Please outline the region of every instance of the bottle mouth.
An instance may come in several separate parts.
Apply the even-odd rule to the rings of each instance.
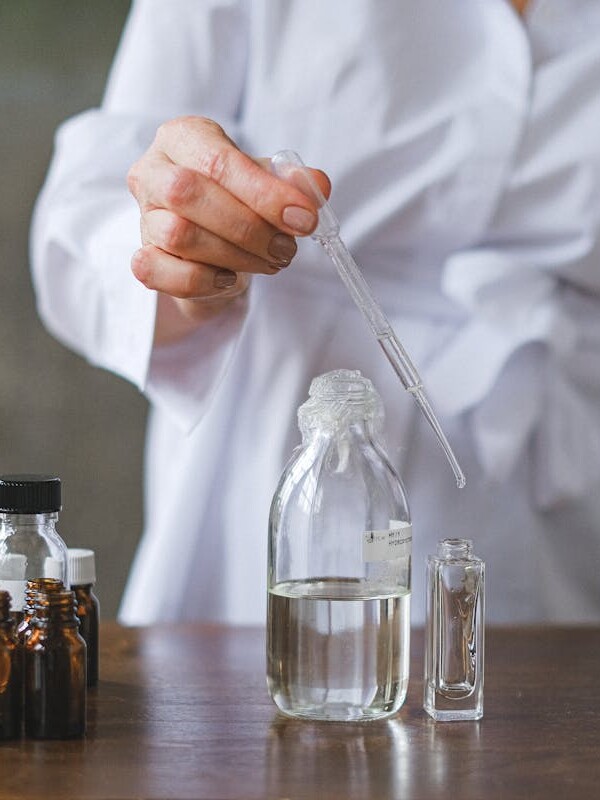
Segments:
[[[438,555],[447,559],[458,559],[468,557],[472,555],[473,543],[471,539],[453,538],[447,538],[438,542]]]
[[[354,421],[366,421],[372,423],[377,430],[381,427],[383,420],[383,408],[380,398],[371,381],[356,370],[339,369],[316,377],[312,381],[309,392],[309,399],[299,408],[298,415],[301,432],[305,433],[316,428],[335,429]]]
[[[365,377],[357,370],[340,369],[323,374],[313,379],[309,392],[309,397],[319,400],[344,400],[350,402],[365,402],[376,392],[371,381]]]

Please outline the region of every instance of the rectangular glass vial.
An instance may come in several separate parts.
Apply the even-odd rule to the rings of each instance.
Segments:
[[[428,558],[427,569],[427,608],[425,641],[424,709],[436,721],[478,720],[483,716],[484,658],[484,562],[472,554],[472,541],[464,539],[446,539],[439,542],[437,554]]]

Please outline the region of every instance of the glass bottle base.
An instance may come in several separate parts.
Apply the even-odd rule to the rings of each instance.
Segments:
[[[462,710],[439,710],[433,707],[425,705],[424,708],[427,713],[436,721],[475,721],[481,719],[483,716],[483,709]]]
[[[386,719],[398,713],[405,699],[407,691],[407,681],[405,685],[396,695],[393,702],[382,705],[363,706],[342,702],[329,702],[323,705],[303,706],[291,706],[286,703],[282,702],[283,698],[277,696],[269,684],[269,689],[272,698],[280,713],[289,718],[325,722],[368,722]]]
[[[435,721],[473,721],[481,719],[483,715],[483,694],[482,687],[465,697],[449,697],[438,690],[431,684],[426,684],[423,708]]]

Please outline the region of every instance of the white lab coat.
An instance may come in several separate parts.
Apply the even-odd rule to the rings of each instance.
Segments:
[[[267,526],[270,500],[285,462],[299,439],[295,417],[313,376],[334,368],[358,368],[377,385],[387,410],[387,448],[406,484],[414,522],[413,621],[422,621],[424,558],[444,536],[470,537],[488,564],[488,618],[493,621],[600,620],[600,4],[595,0],[535,0],[524,26],[506,0],[421,0],[413,4],[372,0],[137,0],[114,64],[103,106],[68,121],[58,131],[54,161],[37,207],[32,242],[34,277],[41,315],[54,335],[92,361],[135,382],[151,401],[146,462],[146,527],[123,600],[121,619],[128,623],[195,618],[254,624],[264,620]],[[276,277],[255,277],[247,296],[186,340],[172,347],[152,348],[156,297],[133,278],[128,263],[139,242],[139,213],[124,184],[127,169],[149,144],[159,122],[184,113],[212,116],[249,152],[264,156],[289,147],[329,173],[333,183],[332,204],[341,220],[343,235],[418,368],[467,476],[467,488],[459,492],[441,450],[394,374],[318,244],[304,240],[292,265]]]

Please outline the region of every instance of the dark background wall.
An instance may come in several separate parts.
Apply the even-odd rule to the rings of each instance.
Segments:
[[[28,231],[32,207],[50,159],[54,129],[63,119],[100,102],[107,73],[130,4],[125,0],[0,0],[0,472],[56,472],[63,480],[64,507],[59,528],[69,546],[89,546],[96,550],[99,577],[97,586],[105,619],[114,616],[142,524],[142,453],[146,403],[137,390],[111,374],[97,370],[63,348],[48,335],[37,318],[28,262]]]

